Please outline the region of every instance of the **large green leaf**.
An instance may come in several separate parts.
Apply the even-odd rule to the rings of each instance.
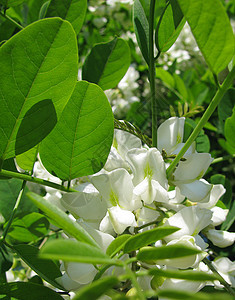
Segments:
[[[93,282],[90,284],[84,287],[77,293],[73,299],[74,300],[95,300],[99,298],[101,296],[107,291],[112,288],[119,283],[119,281],[117,277],[111,276],[107,276],[109,277],[105,277]]]
[[[119,82],[125,74],[130,64],[130,50],[128,45],[126,41],[120,38],[116,38],[111,41],[107,43],[101,43],[94,46],[89,54],[86,59],[82,69],[82,79],[94,83],[98,84],[103,90],[114,88]]]
[[[231,60],[234,54],[235,47],[234,42],[234,37],[232,28],[225,10],[220,0],[186,0],[177,0],[178,3],[186,19],[190,26],[197,43],[206,61],[212,72],[216,74],[225,69],[228,64]]]
[[[82,241],[89,244],[99,248],[94,239],[76,222],[70,219],[68,215],[61,210],[56,206],[52,204],[48,201],[46,200],[42,197],[30,191],[27,195],[33,202],[40,209],[45,213],[46,213],[49,218],[56,222],[57,225],[62,228],[65,232],[69,234],[75,238],[79,241]]]
[[[183,257],[193,255],[201,253],[201,251],[200,251],[195,248],[182,245],[168,245],[170,246],[152,247],[145,247],[141,249],[140,250],[137,255],[137,259],[147,262],[151,262],[159,260]]]
[[[112,257],[117,254],[120,250],[122,250],[124,246],[127,241],[127,240],[131,238],[131,235],[129,234],[122,234],[114,239],[109,245],[106,251],[107,254]]]
[[[12,179],[8,180],[1,180],[0,183],[0,212],[7,222],[10,217],[13,209],[17,198],[21,189],[22,185],[22,181],[17,179]],[[35,212],[39,210],[37,208],[24,194],[22,200],[20,203],[19,207],[18,207],[16,215],[23,213]],[[25,192],[29,191],[28,190],[26,186]]]
[[[22,119],[30,108],[35,104],[45,99],[51,99],[55,107],[58,118],[72,93],[77,78],[78,60],[76,35],[70,23],[57,18],[41,20],[30,25],[15,35],[0,48],[0,68],[1,72],[0,83],[1,94],[0,95],[0,110],[2,115],[0,119],[0,157],[4,159],[15,156],[15,142],[17,133]],[[33,129],[29,128],[28,133]]]
[[[166,7],[159,20],[155,34],[155,39],[156,45],[159,51],[161,52],[165,52],[173,45],[181,31],[185,23],[185,20],[181,10],[176,1],[170,1]]]
[[[34,105],[27,111],[22,120],[16,136],[15,147],[15,154],[18,155],[27,151],[35,146],[45,138],[55,126],[57,121],[57,117],[55,109],[52,100],[42,100]]]
[[[78,82],[70,99],[64,110],[62,115],[55,128],[41,144],[39,153],[43,164],[50,173],[55,175],[64,180],[71,180],[75,178],[96,173],[102,168],[105,163],[109,153],[113,137],[113,116],[111,108],[107,98],[101,88],[93,84],[83,81]]]
[[[87,7],[87,0],[65,0],[67,1],[61,0],[51,0],[49,6],[47,10],[46,17],[60,17],[70,22],[75,30],[76,34],[78,34],[83,24],[85,18]]]
[[[47,260],[39,258],[38,256],[39,252],[39,249],[33,246],[29,245],[25,245],[21,244],[23,245],[16,245],[15,244],[14,249],[23,261],[42,278],[54,286],[60,289],[64,289],[56,282],[56,278],[61,277],[62,275],[59,268],[56,263],[52,260],[47,259]]]
[[[13,255],[7,251],[9,250],[3,243],[0,247],[0,278],[1,276],[1,274],[4,273],[10,269],[13,264]],[[0,280],[1,283],[1,278]]]
[[[225,137],[228,143],[235,149],[235,140],[234,136],[235,128],[235,108],[234,106],[232,116],[226,119],[225,123],[224,130]]]
[[[200,271],[186,270],[188,271],[180,270],[166,270],[153,268],[148,271],[149,275],[159,276],[167,278],[174,278],[186,280],[195,281],[211,281],[218,280],[218,278],[217,276],[213,274],[209,274],[205,272]]]
[[[33,212],[33,213],[20,216],[16,217],[13,221],[8,232],[7,238],[10,238],[9,237],[15,241],[24,242],[30,242],[38,240],[39,238],[44,236],[48,233],[49,223],[46,217],[41,214]]]
[[[179,228],[170,226],[166,226],[164,227],[160,227],[156,228],[146,231],[140,233],[133,236],[129,239],[127,241],[125,244],[124,249],[124,253],[128,253],[141,248],[142,247],[146,246],[155,242],[179,230]]]
[[[149,63],[149,23],[142,5],[140,1],[139,0],[135,0],[133,8],[133,18],[134,28],[137,40],[139,46],[143,56],[148,65]]]
[[[58,260],[78,262],[82,263],[101,264],[105,263],[110,264],[117,264],[117,261],[112,259],[101,250],[96,247],[89,245],[85,243],[71,240],[67,239],[56,239],[58,240],[51,241],[45,244],[42,248],[40,252],[40,257],[45,258],[57,259]]]
[[[17,281],[19,282],[13,282],[5,284],[1,284],[0,287],[0,295],[6,295],[9,297],[14,297],[14,299],[25,300],[33,300],[31,299],[38,300],[46,299],[55,300],[63,300],[64,298],[54,291],[49,288],[44,286],[40,284],[31,283],[27,282],[21,282]]]

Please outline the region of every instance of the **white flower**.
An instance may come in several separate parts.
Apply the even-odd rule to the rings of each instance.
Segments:
[[[227,282],[233,287],[235,287],[235,262],[232,262],[229,258],[225,257],[215,259],[212,263],[215,268],[216,268],[219,273],[224,279]],[[223,288],[223,286],[222,285],[218,283],[217,286],[219,288]]]
[[[217,226],[223,223],[226,219],[227,215],[229,211],[228,209],[223,209],[217,206],[216,206],[211,209],[212,213],[213,211],[212,220],[212,224],[213,226]]]
[[[235,233],[231,232],[224,231],[220,230],[212,229],[208,229],[210,230],[205,230],[205,232],[203,232],[212,243],[216,246],[223,248],[227,247],[231,245],[235,242]]]
[[[172,217],[168,218],[164,224],[164,226],[166,225],[175,226],[181,228],[180,230],[164,238],[167,242],[168,242],[174,239],[178,239],[183,236],[185,235],[189,235],[194,236],[196,235],[203,229],[211,223],[212,212],[210,210],[204,209],[194,206],[189,206],[191,207],[186,207],[182,209],[174,215]]]

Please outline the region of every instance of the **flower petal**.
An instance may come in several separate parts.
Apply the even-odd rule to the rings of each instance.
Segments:
[[[205,181],[203,180],[196,180],[191,183],[181,183],[177,185],[180,190],[180,193],[189,199],[190,201],[195,202],[200,202],[205,203],[209,202],[210,198],[210,194],[209,194],[212,189],[213,186]]]

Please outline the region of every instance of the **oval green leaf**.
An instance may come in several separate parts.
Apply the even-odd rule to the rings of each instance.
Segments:
[[[85,18],[87,7],[87,0],[65,0],[67,1],[61,0],[51,0],[48,8],[46,13],[46,17],[59,17],[70,22],[75,30],[75,31],[77,35],[81,29],[82,26]]]
[[[29,150],[17,156],[16,157],[16,161],[18,166],[22,169],[28,172],[31,172],[33,169],[34,164],[37,158],[38,149],[39,145],[37,145]],[[3,169],[5,169],[4,166],[3,164]]]
[[[196,271],[190,270],[185,271],[183,270],[166,270],[153,268],[148,271],[149,275],[159,276],[167,278],[173,278],[186,280],[195,281],[211,281],[218,280],[218,278],[217,276],[213,274],[209,274],[205,272]]]
[[[120,38],[116,38],[111,41],[107,43],[101,43],[94,46],[89,54],[86,59],[82,69],[82,79],[98,85],[104,90],[114,88],[119,82],[125,74],[130,64],[130,50],[128,45],[126,41]]]
[[[15,145],[16,137],[21,121],[29,109],[35,104],[44,99],[51,99],[55,107],[58,118],[71,95],[77,79],[78,62],[77,45],[76,36],[72,27],[69,22],[56,18],[37,21],[30,25],[15,35],[0,48],[0,67],[1,71],[0,82],[0,87],[1,91],[0,98],[0,109],[2,116],[0,119],[0,158],[5,159],[15,156]]]
[[[143,7],[140,1],[139,0],[135,0],[133,8],[133,20],[134,28],[138,44],[140,48],[142,54],[148,65],[149,63],[149,24]]]
[[[155,41],[157,49],[161,52],[165,52],[173,45],[180,33],[185,23],[186,22],[181,10],[176,1],[170,1],[167,5],[160,18],[155,32]]]
[[[235,128],[235,108],[234,106],[233,112],[231,117],[227,118],[225,122],[224,131],[225,137],[228,143],[235,149],[235,140],[234,136]]]
[[[133,236],[129,239],[127,241],[125,244],[124,249],[124,253],[128,253],[141,248],[142,247],[146,246],[155,242],[179,230],[180,228],[170,226],[166,226],[164,227],[160,227],[156,228],[146,231],[140,233]]]
[[[122,250],[127,240],[131,238],[131,235],[129,234],[124,234],[115,238],[109,245],[106,251],[106,254],[112,257],[118,253],[118,252]]]
[[[14,297],[15,299],[24,300],[32,300],[32,295],[34,300],[50,299],[51,300],[64,300],[64,298],[54,291],[47,287],[40,284],[31,283],[27,282],[21,282],[17,281],[19,282],[13,282],[5,284],[1,284],[0,287],[0,295],[5,295],[9,297]]]
[[[96,85],[83,81],[78,82],[70,99],[64,110],[62,115],[55,128],[41,144],[39,153],[43,164],[50,173],[55,175],[63,180],[71,180],[75,178],[96,173],[102,168],[106,161],[110,150],[113,138],[113,116],[111,108],[107,98],[101,88]]]
[[[194,248],[181,245],[168,245],[170,246],[152,247],[148,247],[140,249],[139,253],[137,255],[137,259],[141,260],[139,261],[152,262],[157,260],[166,259],[176,258],[183,257],[193,255],[201,253],[202,252]]]
[[[56,239],[58,240],[51,241],[45,244],[40,251],[40,258],[46,258],[66,261],[70,261],[83,263],[96,264],[101,264],[105,263],[110,264],[116,264],[116,261],[112,259],[99,249],[95,247],[82,242],[65,239]]]
[[[226,68],[234,55],[235,47],[235,42],[232,28],[229,19],[223,6],[220,0],[186,0],[177,0],[178,3],[186,19],[190,26],[199,48],[201,51],[208,65],[213,73],[217,74],[221,71]]]
[[[101,296],[107,291],[112,288],[119,283],[118,277],[110,276],[109,277],[105,277],[93,282],[87,286],[83,287],[75,296],[73,299],[74,300],[95,300],[99,298]]]
[[[46,200],[42,197],[32,192],[30,192],[26,194],[34,204],[40,209],[51,219],[56,222],[57,225],[62,228],[65,232],[69,234],[78,240],[92,245],[99,248],[94,239],[76,222],[70,219],[68,215],[61,210],[56,206],[52,204],[48,201]]]
[[[23,245],[16,245],[15,244],[14,249],[23,261],[33,270],[41,277],[49,283],[58,288],[63,290],[64,288],[61,286],[56,282],[56,278],[61,277],[62,275],[59,268],[56,263],[52,260],[47,259],[47,260],[42,259],[38,257],[39,251],[39,249],[35,247],[30,245],[26,245],[22,244]]]

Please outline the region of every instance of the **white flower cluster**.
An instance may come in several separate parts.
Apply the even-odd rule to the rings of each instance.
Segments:
[[[202,179],[212,160],[211,155],[207,153],[197,153],[194,143],[187,151],[168,181],[166,174],[166,169],[171,159],[183,148],[184,118],[173,117],[164,122],[158,129],[158,149],[143,146],[140,139],[126,132],[119,130],[115,130],[113,145],[107,161],[103,169],[99,172],[88,177],[87,181],[73,186],[79,193],[66,193],[59,200],[61,205],[72,214],[75,218],[94,238],[104,251],[116,236],[125,232],[133,233],[135,227],[141,226],[141,230],[147,230],[159,225],[180,227],[178,231],[157,242],[154,246],[179,244],[202,250],[203,253],[182,258],[175,258],[157,261],[157,266],[165,268],[174,268],[185,269],[190,268],[204,270],[208,267],[201,261],[207,254],[208,244],[204,241],[207,237],[215,246],[226,247],[233,244],[235,239],[234,233],[214,229],[226,219],[228,210],[215,206],[219,199],[226,191],[221,184],[213,185]],[[81,285],[89,283],[94,277],[97,271],[93,265],[74,263],[67,263],[63,265],[65,273],[59,281],[68,289],[74,289]],[[197,291],[201,289],[205,284],[172,279],[167,279],[161,283],[159,288],[182,288]],[[227,261],[228,269],[219,260],[213,264],[226,278],[230,284],[234,284],[228,274],[235,271]]]

